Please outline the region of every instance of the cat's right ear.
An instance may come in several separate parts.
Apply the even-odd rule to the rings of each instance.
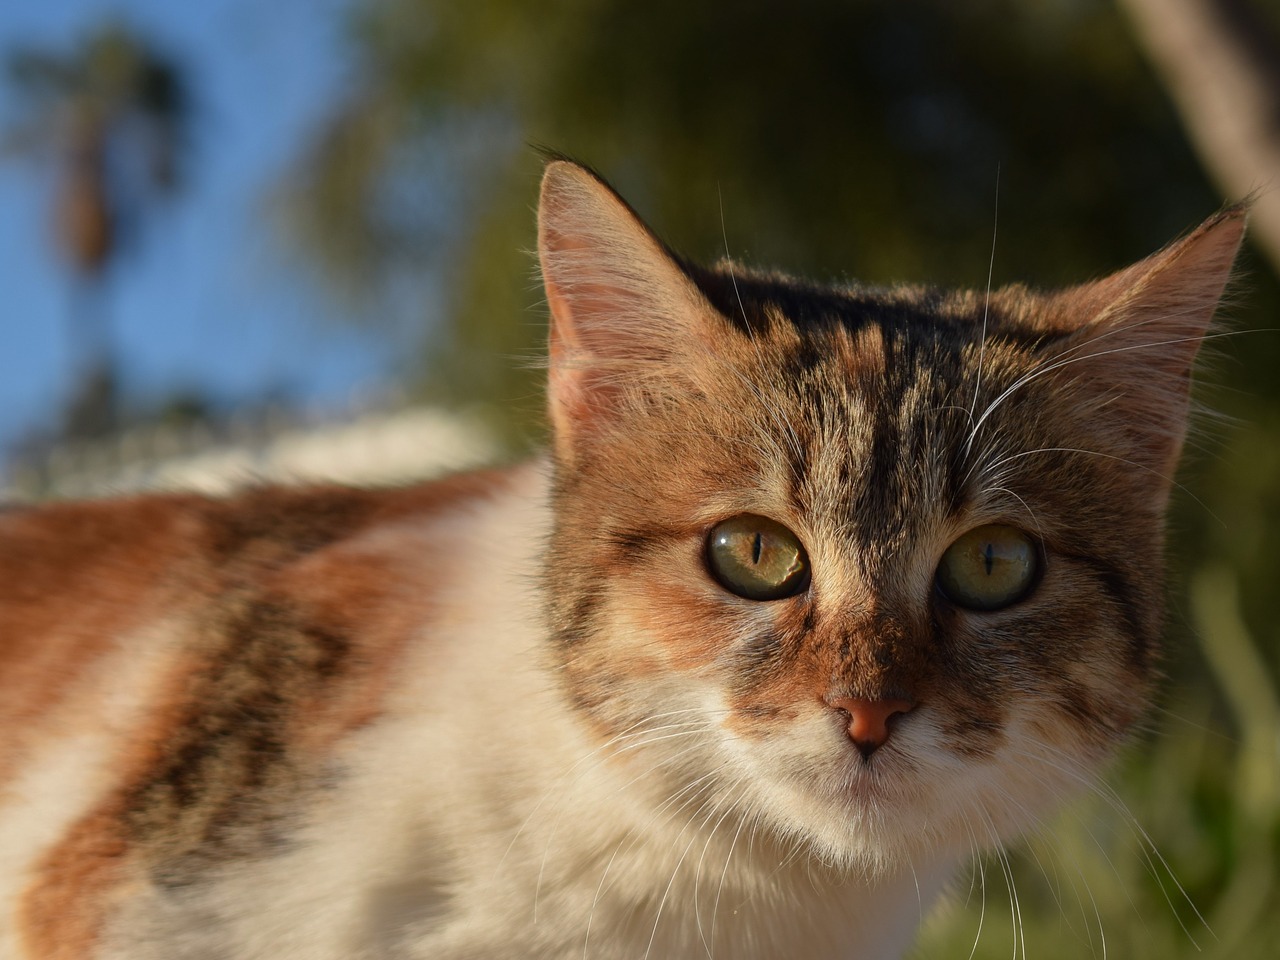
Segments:
[[[1245,231],[1248,203],[1224,209],[1187,235],[1144,260],[1109,277],[1060,292],[1049,300],[1049,328],[1064,332],[1052,343],[1048,369],[1087,399],[1097,434],[1115,436],[1126,461],[1145,469],[1156,490],[1149,503],[1156,512],[1163,512],[1187,427],[1192,364],[1206,336],[1227,284]]]
[[[583,441],[608,430],[620,405],[649,383],[670,375],[680,358],[705,347],[706,325],[714,311],[674,257],[612,189],[588,170],[572,162],[560,160],[549,163],[542,181],[538,223],[539,259],[551,316],[549,338],[549,401],[556,451],[562,462],[571,462]]]

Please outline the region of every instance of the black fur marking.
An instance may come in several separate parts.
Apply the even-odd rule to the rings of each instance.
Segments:
[[[334,488],[330,490],[307,490],[296,493],[269,489],[249,492],[240,500],[227,504],[212,500],[208,506],[210,546],[215,557],[222,562],[234,562],[257,544],[270,545],[288,556],[300,556],[322,548],[361,524],[371,512],[368,501],[352,496],[348,490]]]
[[[372,517],[372,501],[336,487],[331,490],[253,492],[238,501],[207,501],[204,524],[213,563],[207,574],[209,599],[194,623],[194,662],[155,744],[155,758],[143,776],[129,785],[124,798],[125,821],[131,834],[141,843],[156,879],[169,886],[189,882],[199,874],[201,864],[231,857],[258,857],[282,842],[284,821],[295,797],[320,784],[321,771],[290,747],[300,713],[346,675],[351,661],[352,639],[331,624],[315,621],[288,596],[271,592],[271,579],[296,561],[351,533]]]
[[[604,538],[613,548],[613,559],[625,565],[637,565],[643,563],[656,551],[681,538],[681,534],[677,531],[665,529],[655,525],[645,527],[610,531]]]
[[[341,674],[349,659],[351,641],[333,630],[309,623],[287,603],[253,592],[225,598],[211,610],[202,632],[210,646],[204,662],[188,680],[184,710],[158,747],[160,756],[147,777],[133,784],[126,799],[126,820],[133,834],[147,845],[149,860],[165,884],[181,884],[207,857],[257,855],[278,843],[279,818],[309,775],[289,748],[289,726],[301,702],[321,695],[326,686]]]
[[[595,629],[595,621],[601,598],[595,592],[585,592],[573,598],[567,617],[561,618],[554,635],[563,647],[575,647],[590,639]]]
[[[1128,634],[1131,640],[1130,659],[1134,666],[1144,669],[1149,665],[1157,640],[1150,632],[1147,626],[1138,616],[1138,605],[1135,600],[1133,587],[1118,566],[1095,556],[1073,556],[1072,558],[1089,568],[1121,614]]]

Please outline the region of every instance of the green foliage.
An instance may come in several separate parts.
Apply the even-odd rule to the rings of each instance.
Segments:
[[[542,144],[597,165],[675,247],[700,260],[726,255],[817,277],[985,285],[999,194],[994,280],[1053,285],[1097,275],[1144,256],[1218,207],[1174,114],[1113,8],[1101,0],[852,2],[848,0],[685,2],[670,0],[384,0],[358,8],[353,27],[361,63],[350,100],[301,165],[298,198],[318,187],[319,203],[293,207],[297,233],[336,277],[384,283],[426,269],[443,284],[444,305],[432,300],[422,389],[433,396],[482,403],[518,437],[541,421],[539,357],[545,330],[532,264],[534,198],[540,161],[528,143]],[[1280,938],[1280,897],[1272,865],[1278,847],[1276,676],[1280,647],[1274,585],[1280,576],[1280,338],[1268,331],[1280,297],[1267,265],[1250,259],[1229,337],[1219,340],[1204,398],[1242,426],[1209,425],[1198,438],[1187,490],[1177,502],[1168,697],[1151,733],[1112,773],[1112,793],[1086,798],[1011,857],[1015,910],[999,859],[984,860],[986,911],[978,894],[935,919],[917,956],[964,956],[1010,956],[1016,941],[1035,957],[1104,956],[1142,958],[1233,957],[1270,956]]]

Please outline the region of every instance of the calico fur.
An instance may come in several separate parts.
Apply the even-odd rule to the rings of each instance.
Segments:
[[[0,515],[0,957],[49,960],[181,958],[838,957],[877,960],[901,955],[926,910],[968,855],[1014,836],[1088,782],[1142,712],[1157,668],[1161,627],[1163,514],[1186,423],[1189,370],[1227,278],[1244,226],[1244,208],[1229,208],[1153,257],[1103,280],[1058,292],[823,287],[726,263],[704,269],[674,256],[595,174],[556,160],[543,178],[539,248],[551,315],[549,386],[552,451],[528,464],[400,489],[254,489],[227,499],[174,495],[49,505]],[[743,512],[773,518],[799,536],[813,571],[803,592],[767,603],[736,597],[707,572],[707,530]],[[1034,538],[1041,571],[1027,598],[984,614],[950,603],[934,582],[940,558],[960,534],[987,523],[1014,525]],[[854,748],[840,697],[910,702],[872,755]]]

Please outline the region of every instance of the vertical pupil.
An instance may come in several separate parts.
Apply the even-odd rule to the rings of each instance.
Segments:
[[[993,548],[992,543],[988,542],[985,549],[985,564],[986,572],[989,576],[992,572],[993,566]]]
[[[762,551],[762,536],[758,531],[754,537],[752,551],[753,563],[758,564],[760,560]]]

